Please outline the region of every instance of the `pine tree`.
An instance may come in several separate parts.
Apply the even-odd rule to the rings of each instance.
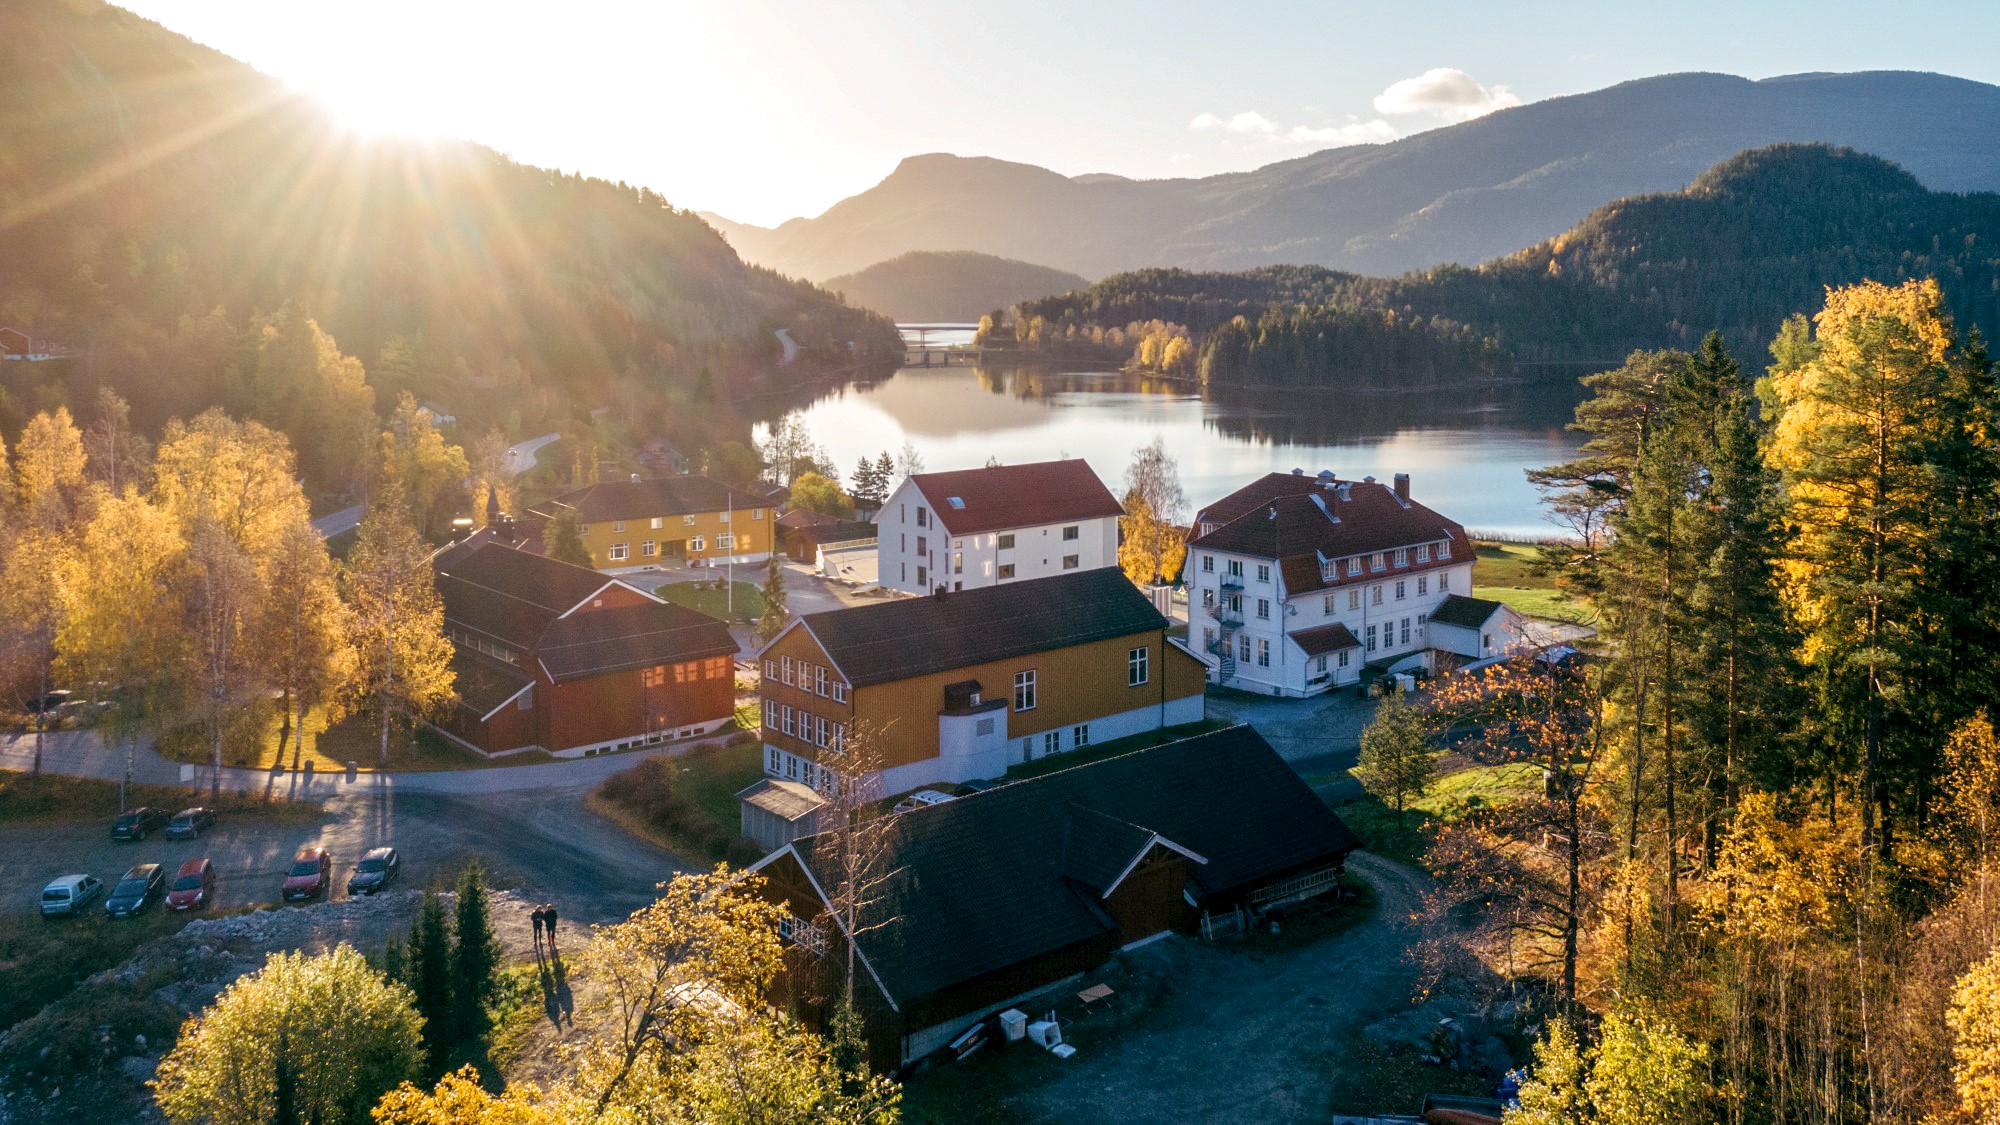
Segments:
[[[454,1046],[461,1051],[483,1041],[489,1030],[486,1006],[494,994],[499,950],[493,931],[483,867],[475,857],[462,870],[458,879],[455,919],[455,938],[451,961],[451,1021]]]
[[[416,1010],[423,1020],[422,1038],[427,1060],[427,1073],[433,1078],[443,1073],[452,1044],[451,1034],[453,1001],[451,926],[441,897],[435,886],[426,888],[417,915],[412,924],[405,963],[407,984],[414,996]]]
[[[783,569],[783,557],[780,551],[774,550],[770,553],[762,592],[765,604],[765,610],[756,627],[756,637],[761,642],[767,642],[782,631],[789,619]]]
[[[1357,765],[1350,771],[1368,793],[1392,805],[1396,812],[1398,829],[1402,829],[1407,801],[1424,795],[1437,771],[1437,756],[1425,735],[1423,713],[1395,692],[1382,700],[1373,720],[1362,734]]]

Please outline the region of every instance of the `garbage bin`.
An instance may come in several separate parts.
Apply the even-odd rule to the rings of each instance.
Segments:
[[[998,1018],[1004,1039],[1009,1042],[1022,1040],[1026,1035],[1028,1020],[1027,1014],[1017,1009],[1009,1009],[1000,1013]]]
[[[351,783],[355,781],[358,775],[358,761],[349,759],[346,763],[346,780]]]

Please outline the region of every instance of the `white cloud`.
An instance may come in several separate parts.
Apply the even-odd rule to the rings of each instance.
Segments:
[[[1429,114],[1451,122],[1467,121],[1497,110],[1520,105],[1522,100],[1505,86],[1483,87],[1465,72],[1455,68],[1437,67],[1418,76],[1397,81],[1372,100],[1373,109],[1384,115]]]
[[[1189,128],[1199,131],[1215,131],[1272,145],[1315,145],[1324,146],[1382,142],[1395,139],[1399,132],[1394,126],[1379,118],[1363,121],[1350,115],[1346,124],[1318,127],[1299,124],[1285,127],[1255,111],[1245,111],[1226,117],[1212,113],[1203,113],[1190,120]]]

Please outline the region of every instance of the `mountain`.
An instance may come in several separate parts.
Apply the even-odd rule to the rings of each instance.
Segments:
[[[1127,358],[1146,337],[1189,336],[1185,371],[1213,383],[1320,384],[1350,379],[1404,385],[1524,362],[1614,365],[1633,348],[1690,347],[1708,330],[1720,330],[1740,356],[1760,356],[1787,315],[1817,311],[1826,286],[1936,276],[1961,327],[2000,328],[2000,194],[1931,192],[1906,171],[1877,157],[1824,145],[1785,144],[1741,153],[1700,174],[1686,189],[1607,203],[1564,234],[1475,268],[1449,266],[1394,278],[1374,278],[1315,267],[1266,267],[1235,274],[1154,269],[1112,276],[1082,291],[1020,304],[1024,346],[1103,358]]]
[[[1019,301],[1074,290],[1090,284],[1083,276],[1029,263],[973,252],[913,251],[854,273],[828,279],[824,287],[842,295],[850,304],[880,312],[900,322],[970,322],[993,310],[1009,308]]]
[[[712,227],[647,190],[521,165],[477,144],[360,138],[268,76],[130,13],[92,0],[7,0],[0,20],[0,323],[67,342],[84,354],[75,362],[37,365],[30,388],[13,372],[0,423],[12,428],[22,406],[53,398],[84,404],[95,382],[107,379],[133,400],[135,419],[150,425],[218,403],[308,437],[312,419],[276,417],[272,402],[294,397],[263,341],[311,321],[365,366],[378,410],[400,389],[439,399],[466,424],[537,432],[611,402],[638,429],[701,413],[672,409],[678,401],[709,403],[877,358],[893,366],[902,353],[892,324],[810,285],[744,264]],[[782,368],[779,327],[802,349]]]
[[[1101,175],[1068,177],[1030,165],[938,154],[910,157],[880,183],[810,219],[794,219],[774,229],[728,224],[723,231],[744,258],[810,279],[835,276],[911,250],[972,250],[1041,263],[1095,277],[1154,265],[1234,271],[1267,264],[1306,263],[1371,274],[1396,274],[1449,262],[1472,263],[1514,252],[1566,230],[1606,200],[1682,188],[1703,170],[1739,152],[1780,142],[1825,142],[1875,154],[1898,163],[1934,191],[2000,190],[2000,87],[1928,73],[1797,74],[1757,81],[1721,74],[1675,74],[1537,102],[1385,144],[1332,149],[1244,172],[1197,179],[1137,180]]]

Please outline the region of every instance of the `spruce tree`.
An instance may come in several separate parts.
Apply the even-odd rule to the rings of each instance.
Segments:
[[[781,631],[789,619],[783,573],[783,555],[774,549],[770,554],[762,590],[765,604],[764,612],[756,627],[756,637],[761,642],[767,642]]]
[[[411,930],[406,961],[407,983],[414,995],[417,1013],[423,1018],[422,1038],[426,1054],[427,1073],[434,1079],[443,1073],[451,1049],[452,983],[452,952],[448,918],[438,889],[433,886],[426,889]]]
[[[594,563],[583,539],[581,523],[574,509],[563,507],[543,527],[544,552],[548,557],[585,568],[594,568]]]
[[[486,1007],[494,992],[499,951],[490,916],[490,904],[482,864],[475,858],[468,863],[458,878],[455,920],[455,939],[451,960],[451,1021],[455,1047],[462,1050],[483,1040],[489,1030]]]

